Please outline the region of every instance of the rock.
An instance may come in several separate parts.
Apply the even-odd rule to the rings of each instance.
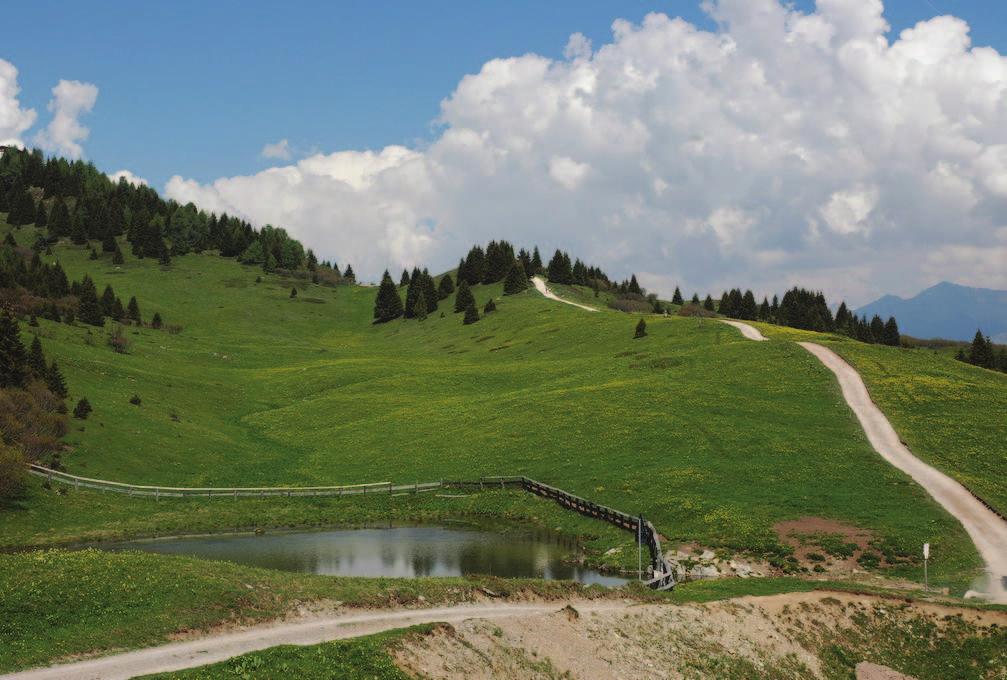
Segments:
[[[911,676],[906,675],[896,671],[888,667],[868,662],[861,662],[856,665],[855,670],[857,680],[914,680]]]
[[[689,571],[689,575],[695,578],[715,578],[720,576],[720,573],[717,568],[711,565],[700,565]]]
[[[623,552],[622,551],[622,547],[615,547],[608,550],[604,553],[605,556],[609,556]]]
[[[715,557],[715,553],[709,550],[705,550],[700,554],[700,559],[707,561],[713,560]]]

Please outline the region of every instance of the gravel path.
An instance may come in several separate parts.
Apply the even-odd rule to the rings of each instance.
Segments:
[[[362,613],[356,612],[274,624],[261,625],[195,640],[174,643],[103,657],[0,676],[4,680],[115,680],[148,674],[180,670],[218,662],[243,654],[280,645],[310,645],[332,640],[350,638],[418,624],[435,622],[458,623],[471,618],[493,621],[517,616],[542,615],[560,610],[565,603],[540,603],[529,604],[509,603],[466,605],[426,609],[392,610]],[[634,605],[619,601],[612,602],[574,601],[573,605],[581,612],[599,612],[615,610],[628,610]]]
[[[570,301],[562,298],[554,294],[547,286],[545,281],[540,276],[536,276],[531,279],[535,287],[544,297],[580,308],[587,311],[594,312],[598,311],[596,308]]]
[[[719,319],[724,323],[737,328],[748,339],[756,341],[766,341],[769,339],[762,335],[760,331],[748,324],[733,320]]]
[[[993,601],[1007,604],[1007,523],[977,499],[961,484],[915,457],[903,442],[880,409],[874,404],[860,375],[836,353],[825,347],[814,343],[800,342],[801,346],[814,355],[836,375],[846,401],[857,417],[875,450],[887,461],[910,476],[964,526],[986,564],[988,574],[987,593]]]

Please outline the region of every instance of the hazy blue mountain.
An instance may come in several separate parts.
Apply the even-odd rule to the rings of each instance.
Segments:
[[[870,316],[877,314],[883,318],[895,316],[902,332],[918,338],[942,338],[967,341],[973,338],[978,327],[996,342],[1007,343],[1007,291],[968,287],[946,282],[942,282],[908,299],[887,295],[856,310],[856,314]]]

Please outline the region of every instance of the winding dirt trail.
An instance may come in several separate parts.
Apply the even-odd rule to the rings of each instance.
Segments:
[[[844,398],[858,419],[874,449],[887,461],[910,476],[963,525],[986,564],[988,575],[986,590],[992,601],[1007,604],[1007,523],[977,499],[960,483],[915,457],[902,441],[883,413],[874,403],[860,375],[836,353],[825,347],[811,342],[798,342],[801,346],[815,356],[837,376]]]
[[[597,312],[598,310],[592,307],[567,300],[555,295],[547,286],[545,281],[540,276],[534,276],[532,281],[536,289],[545,297],[549,299],[577,307],[590,312]]]
[[[985,591],[992,602],[1007,604],[1007,522],[983,504],[958,482],[917,458],[902,441],[884,414],[873,401],[859,373],[836,353],[821,345],[809,342],[797,343],[817,358],[837,377],[844,399],[856,416],[875,451],[891,464],[907,474],[964,526],[986,565],[987,579]],[[756,329],[742,322],[721,320],[741,331],[746,338],[763,341],[768,339]]]
[[[474,618],[489,621],[497,621],[514,617],[549,614],[563,608],[565,602],[527,604],[511,603],[460,605],[439,608],[350,613],[256,626],[233,632],[92,659],[36,669],[0,676],[2,680],[105,680],[125,679],[140,675],[180,670],[219,662],[239,655],[280,645],[311,645],[333,640],[350,638],[418,624],[435,622],[458,623]],[[582,613],[627,611],[635,605],[620,601],[573,601],[573,605]]]

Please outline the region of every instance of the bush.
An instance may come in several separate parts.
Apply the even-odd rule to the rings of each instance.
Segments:
[[[24,456],[19,448],[0,444],[0,499],[9,499],[16,498],[22,495],[26,486],[27,471]]]
[[[137,406],[141,405],[141,398],[137,395],[135,394],[130,398],[129,403],[130,403]]]
[[[491,298],[484,307],[484,315],[496,311],[496,306],[494,301]]]
[[[154,316],[152,318],[151,323],[151,327],[155,329],[160,329],[163,325],[163,321],[161,316],[159,312],[155,312]]]
[[[479,314],[473,301],[466,307],[463,322],[464,325],[469,325],[480,320]]]
[[[124,354],[128,353],[129,343],[122,324],[116,324],[109,330],[108,341],[108,345],[117,353]]]
[[[715,312],[709,310],[698,304],[689,303],[680,307],[677,313],[679,316],[688,317],[694,317],[713,318],[717,316]]]
[[[82,420],[86,419],[92,410],[92,408],[89,402],[86,398],[81,398],[78,402],[73,411],[74,417]]]
[[[652,311],[652,304],[644,298],[636,299],[626,297],[613,300],[609,302],[608,307],[627,313],[648,313]]]

